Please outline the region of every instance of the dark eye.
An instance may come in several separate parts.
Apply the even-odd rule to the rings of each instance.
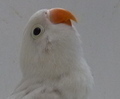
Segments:
[[[33,34],[37,36],[38,35],[41,33],[41,29],[38,27],[37,27],[33,30]]]
[[[40,25],[38,24],[34,26],[32,30],[32,38],[36,39],[38,37],[44,32],[44,28]]]

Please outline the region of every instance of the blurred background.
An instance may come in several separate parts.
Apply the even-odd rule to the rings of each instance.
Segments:
[[[19,56],[23,35],[23,31],[26,24],[26,23],[32,14],[41,9],[47,9],[57,7],[59,7],[67,9],[73,13],[75,14],[78,19],[78,24],[74,23],[74,24],[79,32],[80,33],[83,44],[84,54],[87,61],[87,62],[91,68],[95,81],[95,85],[92,93],[91,94],[90,99],[119,99],[120,97],[120,0],[0,0],[0,99],[6,99],[12,92],[15,88],[18,83],[21,79],[21,73],[19,65]]]

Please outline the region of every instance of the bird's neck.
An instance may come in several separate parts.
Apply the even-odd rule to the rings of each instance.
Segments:
[[[81,58],[80,55],[81,57],[80,53],[81,55],[80,51],[79,53],[65,52],[67,53],[58,53],[58,55],[55,55],[51,53],[48,53],[50,54],[46,56],[43,52],[40,58],[37,54],[35,57],[34,57],[27,59],[22,58],[23,60],[21,61],[22,65],[21,63],[21,67],[23,74],[23,78],[26,79],[39,78],[40,80],[45,79],[52,79],[62,76],[60,75],[68,74],[75,71],[79,69],[80,67],[81,61],[80,63]]]

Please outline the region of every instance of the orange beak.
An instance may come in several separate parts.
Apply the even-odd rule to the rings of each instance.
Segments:
[[[68,25],[72,26],[71,20],[75,21],[76,23],[77,21],[73,14],[70,12],[64,9],[58,8],[52,8],[54,9],[50,9],[49,12],[49,17],[51,22],[55,24],[63,23]]]

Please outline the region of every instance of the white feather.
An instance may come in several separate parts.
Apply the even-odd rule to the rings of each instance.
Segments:
[[[83,58],[81,45],[81,41],[79,35],[79,34],[73,26],[72,27],[64,24],[54,24],[50,22],[47,14],[47,10],[45,9],[37,12],[31,17],[25,29],[24,33],[24,37],[22,45],[21,58],[21,69],[23,73],[23,78],[21,82],[17,87],[13,93],[8,99],[87,99],[88,95],[93,83],[93,78],[91,74],[90,70],[88,66]],[[37,38],[38,39],[33,39],[31,35],[33,26],[38,25],[38,24],[43,26],[44,30],[46,31]]]

